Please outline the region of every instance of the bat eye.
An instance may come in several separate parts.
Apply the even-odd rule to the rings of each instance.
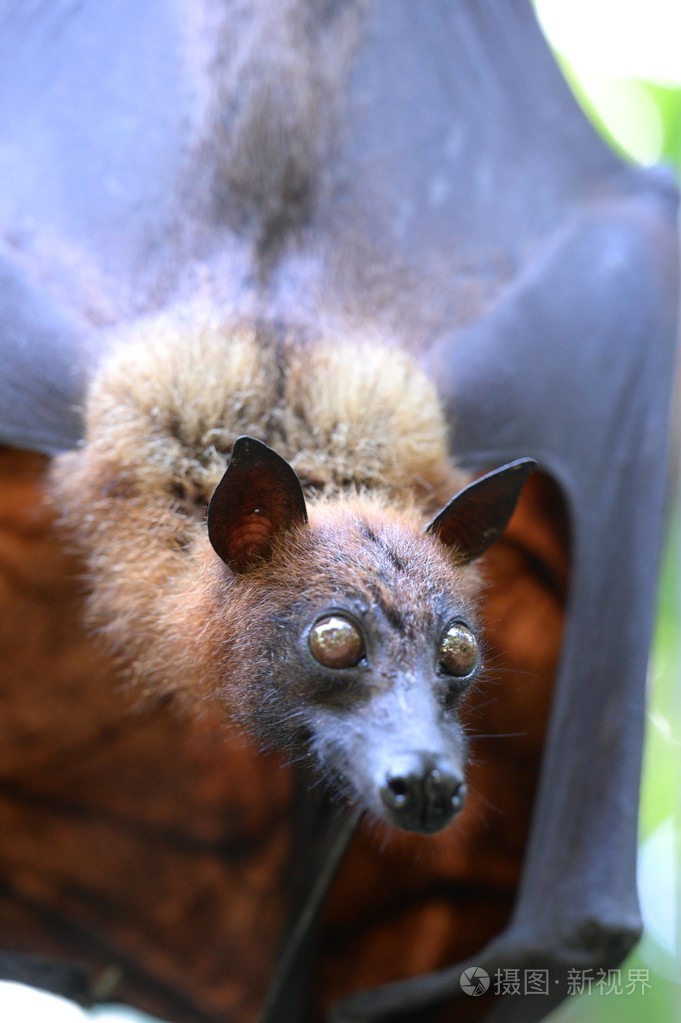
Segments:
[[[337,614],[332,614],[319,619],[310,630],[308,641],[310,650],[314,658],[325,667],[338,669],[354,667],[361,661],[365,653],[363,637],[359,627],[349,619]]]
[[[440,663],[440,670],[445,674],[458,678],[464,678],[470,676],[478,665],[480,655],[478,642],[472,631],[460,622],[455,622],[449,626],[442,639],[439,655]]]

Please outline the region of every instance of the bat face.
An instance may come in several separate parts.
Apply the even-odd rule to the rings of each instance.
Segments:
[[[465,744],[457,713],[461,699],[482,668],[475,614],[479,577],[471,562],[501,534],[532,462],[513,463],[467,486],[426,526],[416,505],[393,509],[389,498],[356,490],[315,501],[310,522],[301,486],[289,463],[261,442],[243,436],[234,445],[231,463],[213,496],[208,513],[209,540],[226,567],[213,598],[224,633],[215,636],[215,646],[224,648],[225,693],[246,727],[271,745],[305,759],[311,755],[330,785],[383,820],[409,831],[436,832],[446,826],[463,805]]]
[[[448,620],[426,605],[396,607],[400,596],[397,592],[388,618],[378,606],[354,614],[346,607],[329,609],[302,637],[308,648],[308,677],[313,682],[316,698],[306,715],[310,747],[318,758],[325,774],[335,780],[335,786],[390,824],[410,831],[435,832],[446,826],[463,805],[465,794],[464,776],[465,744],[457,713],[459,703],[480,669],[479,643],[460,609]],[[428,618],[430,627],[419,633],[416,621]],[[341,666],[336,663],[346,657],[353,663]]]
[[[458,716],[460,702],[483,668],[474,609],[475,568],[457,566],[453,553],[435,537],[423,533],[420,525],[374,509],[329,507],[289,534],[269,561],[232,580],[223,598],[242,624],[226,626],[235,639],[223,668],[229,694],[241,708],[245,726],[271,745],[290,750],[296,758],[309,759],[331,787],[387,823],[409,831],[439,832],[463,806],[465,743]]]

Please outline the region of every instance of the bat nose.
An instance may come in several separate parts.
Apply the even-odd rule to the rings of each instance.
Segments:
[[[389,769],[379,791],[390,821],[405,830],[432,833],[443,829],[461,809],[465,800],[466,788],[461,772],[447,758],[416,752],[402,758]]]

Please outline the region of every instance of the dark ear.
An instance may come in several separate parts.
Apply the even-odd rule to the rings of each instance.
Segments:
[[[474,481],[456,494],[426,527],[426,532],[436,535],[443,543],[455,547],[460,554],[462,563],[467,564],[482,554],[501,536],[514,510],[524,482],[536,465],[535,459],[523,458],[507,464]]]
[[[293,470],[285,460],[261,441],[242,435],[235,442],[230,463],[209,504],[207,520],[209,539],[217,554],[236,573],[246,572],[256,561],[270,559],[276,537],[281,533],[307,522],[306,506],[301,485]]]

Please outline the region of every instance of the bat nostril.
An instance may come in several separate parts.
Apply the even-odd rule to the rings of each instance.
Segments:
[[[404,806],[409,802],[410,796],[410,787],[408,779],[398,776],[396,777],[388,777],[381,791],[381,796],[385,805],[391,808],[400,808]]]
[[[423,778],[423,784],[426,797],[434,801],[445,800],[458,801],[462,802],[465,791],[465,784],[462,778],[455,774],[435,768],[427,772]]]
[[[391,821],[404,829],[431,832],[442,829],[462,808],[466,793],[465,783],[457,770],[445,763],[437,762],[437,766],[432,758],[420,754],[416,754],[401,763],[402,770],[387,773],[380,788],[380,797]]]

